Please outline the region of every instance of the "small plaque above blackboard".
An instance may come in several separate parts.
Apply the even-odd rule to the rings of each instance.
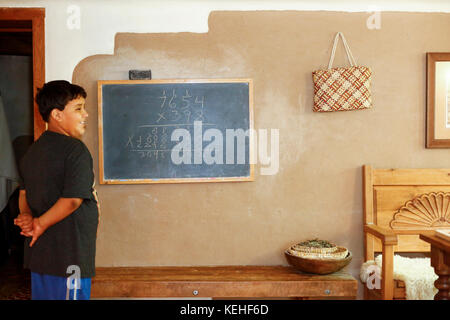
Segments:
[[[224,80],[139,80],[117,81],[98,81],[98,99],[100,184],[174,183],[194,182],[254,181],[254,173],[252,159],[251,137],[253,128],[253,92],[251,79],[226,79]]]

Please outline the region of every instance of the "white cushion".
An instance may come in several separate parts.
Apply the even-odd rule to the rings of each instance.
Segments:
[[[435,273],[433,268],[430,263],[430,258],[409,258],[398,255],[394,255],[394,272],[393,276],[395,280],[400,280],[405,282],[406,299],[411,300],[432,300],[437,292],[438,290],[433,286],[438,277]],[[373,260],[368,261],[363,264],[360,271],[361,282],[366,283],[371,273],[373,273],[373,266],[378,266],[380,276],[381,278],[382,255],[379,255]]]

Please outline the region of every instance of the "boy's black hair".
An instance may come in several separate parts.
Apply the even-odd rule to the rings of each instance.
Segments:
[[[79,97],[86,98],[87,94],[83,88],[77,85],[71,84],[70,82],[63,80],[57,80],[55,81],[51,81],[47,83],[41,88],[38,89],[35,100],[38,105],[40,114],[45,122],[48,122],[49,116],[51,112],[54,108],[63,111],[68,102]]]

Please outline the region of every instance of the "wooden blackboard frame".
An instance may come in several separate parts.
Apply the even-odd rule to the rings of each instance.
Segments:
[[[132,179],[105,179],[104,174],[103,134],[103,106],[102,91],[103,85],[118,84],[130,85],[135,84],[149,84],[204,83],[247,83],[249,90],[249,118],[250,142],[254,131],[253,118],[254,120],[253,109],[253,83],[252,79],[165,79],[163,80],[97,80],[98,98],[98,120],[99,154],[99,172],[100,170],[99,180],[100,184],[142,184],[165,183],[192,183],[215,182],[233,182],[254,181],[254,163],[250,160],[250,172],[249,176],[235,177],[179,178]],[[249,160],[254,158],[254,149],[251,142],[249,144]]]

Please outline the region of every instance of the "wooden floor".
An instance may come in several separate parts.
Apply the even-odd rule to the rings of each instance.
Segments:
[[[5,256],[0,263],[0,300],[31,300],[31,280],[30,271],[23,269],[23,263],[22,259],[23,255],[23,251],[13,251],[10,256]]]
[[[240,297],[271,297],[300,298],[341,297],[356,298],[357,290],[357,282],[349,273],[339,272],[328,275],[316,275],[302,273],[291,267],[283,266],[220,266],[218,267],[130,267],[96,268],[96,275],[92,281],[92,298],[133,297],[137,298],[148,297],[210,297],[217,298]]]

